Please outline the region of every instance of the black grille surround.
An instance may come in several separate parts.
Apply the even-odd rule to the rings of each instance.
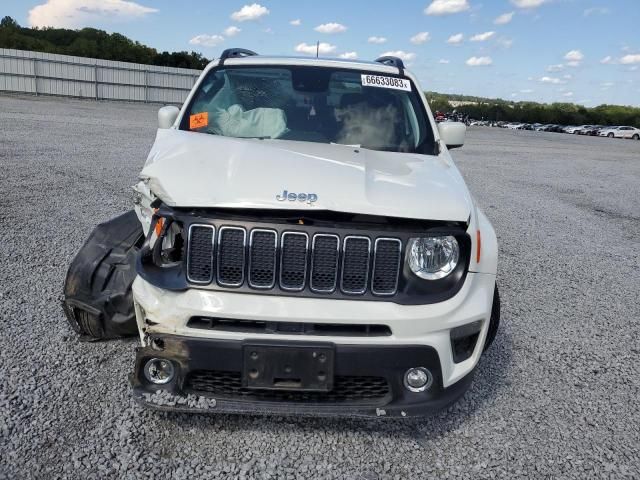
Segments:
[[[266,295],[365,301],[382,301],[405,305],[421,305],[441,302],[454,296],[464,284],[470,259],[471,239],[464,224],[433,222],[416,225],[416,221],[408,221],[404,226],[397,221],[389,225],[343,221],[308,221],[293,214],[286,218],[274,218],[266,221],[235,215],[173,209],[163,206],[157,214],[181,224],[187,236],[182,255],[183,261],[167,267],[156,266],[150,255],[140,255],[137,267],[138,274],[154,286],[173,291],[182,291],[189,288]],[[454,235],[460,244],[460,261],[453,273],[441,280],[427,281],[418,278],[409,270],[405,257],[410,238],[429,235]],[[220,265],[219,256],[232,251],[231,260],[225,259]],[[283,258],[292,251],[297,258]],[[345,259],[345,251],[354,257]]]
[[[187,271],[188,280],[193,283],[210,283],[213,278],[213,243],[215,235],[215,227],[208,225],[191,225],[189,232],[189,244],[188,248],[189,252]]]

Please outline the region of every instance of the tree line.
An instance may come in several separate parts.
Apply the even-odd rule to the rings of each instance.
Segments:
[[[0,21],[0,48],[7,48],[77,56],[162,66],[196,69],[204,69],[210,61],[198,52],[159,52],[155,49],[142,44],[117,33],[108,33],[102,30],[87,28],[76,30],[57,28],[31,28],[21,27],[12,17],[6,16]]]
[[[590,108],[570,103],[556,103],[546,104],[534,102],[515,102],[499,99],[491,99],[459,95],[447,95],[434,92],[425,92],[433,111],[451,112],[454,108],[460,113],[467,115],[473,119],[481,120],[568,125],[626,125],[640,128],[640,108],[636,107],[604,104],[596,107]],[[467,103],[456,107],[450,101]]]

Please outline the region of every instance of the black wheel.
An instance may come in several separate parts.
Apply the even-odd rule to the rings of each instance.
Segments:
[[[613,138],[614,136],[614,134],[613,133],[609,133],[607,136],[609,137],[607,138]]]
[[[632,138],[634,139],[632,140],[640,140],[640,135],[638,134],[634,134]]]
[[[497,334],[500,322],[500,301],[499,292],[497,284],[496,284],[494,292],[489,328],[487,334],[484,347],[484,352],[490,347],[494,340]]]

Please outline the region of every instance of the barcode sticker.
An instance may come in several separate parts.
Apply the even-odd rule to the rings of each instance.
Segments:
[[[409,80],[399,78],[373,75],[361,74],[361,82],[363,86],[367,86],[393,89],[407,91],[411,91],[411,85]]]

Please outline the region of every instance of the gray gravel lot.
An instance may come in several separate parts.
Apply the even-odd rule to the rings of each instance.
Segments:
[[[453,153],[473,192],[496,228],[501,248],[499,280],[503,300],[502,329],[493,347],[482,359],[472,388],[458,404],[434,417],[415,423],[263,417],[209,416],[158,413],[141,408],[131,400],[127,377],[133,363],[135,340],[80,344],[64,319],[59,302],[67,266],[94,226],[130,208],[130,191],[154,138],[157,106],[0,95],[0,478],[354,478],[640,478],[640,261],[640,142],[472,127],[466,147]]]

